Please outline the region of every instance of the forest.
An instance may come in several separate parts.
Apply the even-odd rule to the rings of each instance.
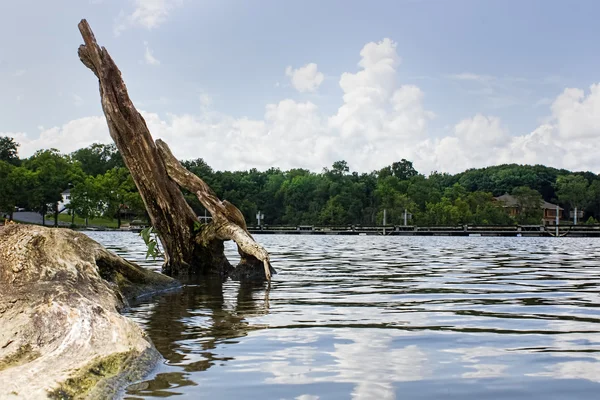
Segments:
[[[542,200],[558,204],[565,209],[565,215],[576,207],[584,212],[583,223],[597,223],[600,218],[600,175],[589,172],[576,172],[539,165],[508,164],[467,170],[454,175],[435,171],[425,175],[415,170],[411,161],[402,159],[376,171],[366,172],[350,171],[347,161],[337,161],[317,173],[304,169],[281,170],[275,167],[262,171],[255,169],[244,171],[215,171],[201,158],[193,160],[181,160],[182,164],[212,187],[220,198],[236,205],[243,213],[249,225],[255,225],[258,210],[264,215],[262,223],[266,225],[381,225],[385,209],[387,225],[403,225],[405,209],[409,216],[408,225],[424,226],[470,224],[482,225],[539,224],[543,213],[539,205]],[[0,212],[10,218],[16,208],[34,211],[43,215],[67,213],[92,220],[102,217],[119,220],[145,219],[145,208],[137,189],[115,145],[94,144],[69,154],[62,154],[55,149],[40,150],[28,158],[19,158],[18,145],[12,137],[0,137]],[[517,199],[521,212],[512,218],[494,197],[510,193]],[[194,195],[185,192],[186,199],[197,215],[202,216],[206,212]],[[71,200],[67,210],[61,210],[59,204],[65,189],[70,189]]]

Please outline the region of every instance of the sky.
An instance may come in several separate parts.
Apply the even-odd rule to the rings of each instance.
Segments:
[[[145,118],[153,137],[165,140],[179,159],[202,158],[217,170],[306,168],[317,172],[339,160],[345,160],[353,171],[370,172],[405,158],[412,161],[419,172],[459,172],[466,169],[506,163],[535,164],[600,173],[600,54],[598,50],[600,2],[593,0],[566,1],[548,0],[326,0],[40,0],[0,1],[0,136],[12,136],[20,144],[19,155],[26,158],[39,149],[54,148],[66,154],[96,142],[112,143],[101,108],[96,77],[78,60],[77,47],[83,42],[76,26],[83,17],[88,20],[100,45],[105,46],[121,70],[133,102]]]

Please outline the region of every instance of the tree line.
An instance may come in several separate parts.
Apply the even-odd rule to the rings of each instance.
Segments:
[[[379,170],[366,173],[351,171],[346,161],[339,161],[317,173],[304,169],[281,170],[275,167],[262,172],[255,169],[245,171],[214,171],[202,158],[181,161],[186,168],[206,181],[215,191],[219,197],[237,205],[250,225],[255,223],[258,210],[264,214],[263,223],[269,225],[382,225],[385,210],[387,224],[402,225],[407,212],[410,226],[473,224],[481,225],[540,224],[542,216],[541,201],[559,203],[567,213],[575,207],[584,211],[584,220],[594,224],[600,217],[600,176],[591,172],[576,172],[539,165],[508,164],[468,170],[457,174],[433,172],[427,176],[416,171],[411,162],[403,159]],[[145,207],[115,145],[95,144],[66,155],[54,149],[42,150],[23,160],[18,155],[18,144],[11,137],[0,137],[0,211],[11,217],[16,206],[46,214],[59,215],[63,190],[70,189],[69,213],[91,219],[100,216],[114,218],[145,218]],[[520,213],[511,217],[500,202],[493,197],[511,193],[517,201]],[[193,194],[185,193],[186,200],[199,216],[206,212]]]

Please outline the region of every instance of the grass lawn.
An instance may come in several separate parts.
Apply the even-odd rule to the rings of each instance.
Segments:
[[[96,217],[92,219],[88,219],[88,226],[95,226],[111,228],[118,228],[118,223],[117,219],[106,218],[102,217]],[[70,224],[72,220],[72,216],[67,214],[58,214],[58,221]],[[74,223],[78,226],[85,226],[85,219],[77,216],[75,216]],[[53,223],[54,219],[54,215],[46,215],[46,223]],[[129,222],[124,220],[123,220],[122,223]]]

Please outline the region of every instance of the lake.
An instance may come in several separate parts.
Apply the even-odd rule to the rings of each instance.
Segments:
[[[271,285],[213,281],[202,281],[140,303],[126,313],[146,330],[165,360],[149,378],[126,389],[125,399],[177,398],[238,399],[483,399],[597,399],[600,395],[600,239],[576,238],[411,237],[256,235],[257,240],[271,252],[273,265],[278,271]],[[88,232],[90,236],[121,255],[150,268],[160,269],[160,262],[144,261],[145,247],[138,235],[127,232]],[[231,261],[239,259],[235,247],[229,241],[226,252]]]

